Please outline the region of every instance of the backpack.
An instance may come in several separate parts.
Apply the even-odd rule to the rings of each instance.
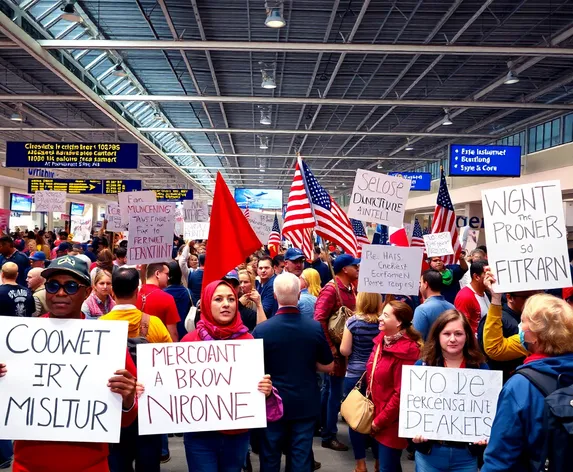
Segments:
[[[146,337],[148,333],[150,321],[150,315],[142,312],[142,316],[140,321],[139,332],[137,337],[129,338],[127,340],[127,347],[130,354],[133,360],[135,365],[137,366],[137,345],[142,344],[149,343]]]
[[[566,382],[565,375],[554,376],[537,371],[530,367],[525,367],[515,372],[527,378],[545,397],[545,406],[543,416],[543,429],[544,439],[539,461],[529,460],[530,470],[536,472],[560,472],[571,471],[571,464],[573,464],[573,381]]]

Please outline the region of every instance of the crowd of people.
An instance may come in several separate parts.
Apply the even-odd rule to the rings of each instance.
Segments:
[[[65,230],[59,233],[37,231],[0,236],[0,316],[96,320],[123,320],[129,322],[128,337],[133,343],[198,342],[237,339],[263,340],[265,375],[256,386],[266,397],[268,426],[264,429],[184,433],[183,438],[189,472],[238,472],[251,469],[257,454],[261,472],[280,472],[283,455],[288,472],[308,472],[322,467],[314,458],[312,437],[320,435],[322,447],[337,453],[350,449],[339,437],[341,402],[355,388],[370,398],[375,407],[369,435],[348,429],[357,472],[366,472],[370,461],[376,472],[397,472],[406,453],[420,472],[527,471],[540,470],[549,456],[550,465],[557,463],[548,444],[545,399],[553,390],[572,385],[573,363],[573,289],[496,293],[485,245],[461,256],[457,264],[446,265],[437,256],[428,260],[429,268],[421,274],[418,297],[356,292],[361,261],[333,246],[326,250],[315,247],[313,260],[307,260],[300,249],[285,246],[274,258],[263,248],[220,279],[202,286],[207,261],[206,242],[174,238],[173,259],[140,266],[128,266],[126,241],[115,241],[101,233],[88,244],[77,244]],[[491,369],[503,372],[503,385],[490,435],[475,443],[429,440],[421,435],[407,440],[398,434],[402,366],[421,365],[442,368]],[[125,367],[110,376],[108,387],[123,398],[121,441],[115,444],[0,440],[0,467],[13,467],[14,472],[90,472],[159,471],[161,464],[170,461],[169,435],[138,435],[138,394],[146,387],[138,382],[136,363],[128,349]],[[0,358],[0,377],[11,375],[11,366]],[[333,332],[331,320],[343,315],[343,330]],[[573,266],[573,249],[568,255]],[[539,385],[551,385],[545,391]]]

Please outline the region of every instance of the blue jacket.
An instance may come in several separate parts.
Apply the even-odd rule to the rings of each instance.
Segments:
[[[275,314],[278,309],[278,305],[277,301],[274,296],[274,281],[277,275],[273,275],[263,286],[258,280],[256,283],[256,288],[260,295],[261,299],[261,303],[263,307],[267,319],[271,318]]]
[[[525,377],[516,373],[508,381],[503,388],[498,401],[496,414],[492,427],[490,441],[485,452],[483,466],[480,472],[529,472],[529,459],[539,460],[539,454],[542,448],[544,435],[542,426],[543,422],[544,402],[543,394]],[[553,374],[570,373],[573,369],[573,353],[559,356],[546,358],[530,362],[526,365],[540,372]],[[517,372],[524,367],[519,366]]]

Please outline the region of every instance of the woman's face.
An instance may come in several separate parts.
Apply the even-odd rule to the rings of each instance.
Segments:
[[[190,255],[188,261],[188,267],[194,269],[196,269],[198,266],[198,257],[195,255]]]
[[[96,294],[102,297],[105,297],[111,294],[111,278],[107,275],[103,275],[94,286],[94,290]]]
[[[28,248],[30,252],[35,252],[36,250],[36,244],[35,240],[31,239],[30,239],[27,244]]]
[[[399,332],[401,328],[401,323],[394,314],[394,309],[390,305],[386,305],[378,319],[379,319],[379,330],[384,332],[388,335],[393,335]]]
[[[239,275],[240,292],[243,294],[249,294],[252,290],[253,289],[252,284],[250,278],[247,274],[243,273]]]
[[[257,257],[253,257],[251,261],[251,265],[255,272],[256,273],[258,269],[258,263],[259,261]]]
[[[224,284],[220,284],[215,291],[211,303],[211,309],[213,317],[218,324],[225,325],[230,324],[233,320],[236,314],[237,306],[237,302],[234,294],[230,287]]]
[[[459,355],[463,351],[466,341],[466,336],[462,321],[458,319],[447,323],[440,334],[440,345],[443,353],[449,354],[451,356]]]

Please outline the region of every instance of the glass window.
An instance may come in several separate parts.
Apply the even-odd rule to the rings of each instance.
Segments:
[[[573,113],[568,115],[567,115],[564,120],[564,137],[563,142],[572,142],[573,140]]]
[[[532,153],[535,149],[536,137],[536,128],[530,128],[529,133],[529,148],[531,151]]]
[[[544,126],[544,130],[543,135],[544,135],[543,140],[543,144],[542,149],[545,149],[551,147],[551,122],[548,122],[543,125]]]
[[[551,136],[551,146],[556,146],[561,144],[561,118],[560,118],[553,120],[551,125],[552,129]]]

